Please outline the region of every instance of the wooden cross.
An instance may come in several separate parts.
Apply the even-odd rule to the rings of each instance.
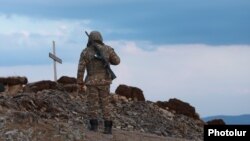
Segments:
[[[49,53],[49,57],[53,59],[54,67],[54,80],[56,83],[57,79],[57,76],[56,63],[57,62],[61,64],[62,64],[62,60],[56,56],[55,45],[55,41],[52,42],[53,46],[53,54],[51,53]]]

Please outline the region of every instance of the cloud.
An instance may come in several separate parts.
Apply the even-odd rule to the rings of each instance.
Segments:
[[[122,58],[127,66],[137,66],[134,68],[130,67],[133,72],[133,77],[141,76],[141,79],[135,80],[133,84],[138,85],[147,83],[151,84],[153,80],[158,82],[159,87],[166,86],[176,94],[180,93],[184,90],[178,89],[180,83],[183,86],[182,89],[188,89],[186,90],[194,89],[197,93],[200,88],[207,88],[211,92],[218,92],[217,90],[226,90],[230,93],[232,93],[230,85],[236,85],[243,86],[240,83],[250,84],[246,78],[250,78],[250,73],[249,75],[250,66],[246,64],[250,63],[250,57],[248,57],[250,52],[249,46],[220,46],[198,45],[168,45],[157,47],[156,46],[157,50],[146,51],[137,46],[136,43],[126,42],[128,43],[121,43],[119,49],[117,49],[121,51]],[[208,88],[208,86],[216,88],[216,91],[212,89]],[[146,79],[152,81],[144,81],[145,77]],[[120,43],[116,43],[117,46]]]
[[[44,37],[50,38],[63,39],[67,37],[68,35],[75,34],[76,31],[82,32],[83,29],[87,30],[91,30],[90,26],[88,25],[92,22],[91,21],[87,19],[79,20],[51,20],[43,19],[31,18],[24,16],[13,15],[9,16],[5,15],[1,14],[3,15],[0,15],[0,19],[1,21],[0,26],[5,28],[1,28],[1,35],[12,36],[18,35],[23,38],[35,38],[35,36],[40,36],[40,38],[46,38]]]
[[[67,58],[68,54],[78,52],[82,49],[82,42],[87,40],[87,38],[83,38],[84,34],[83,30],[92,30],[90,26],[91,21],[87,19],[83,20],[48,20],[44,19],[40,20],[23,16],[12,15],[9,17],[5,15],[0,15],[0,20],[2,21],[0,24],[1,28],[0,29],[0,44],[1,58],[6,58],[0,60],[0,65],[3,66],[19,65],[42,64],[46,64],[48,61],[48,54],[50,50],[51,52],[52,40],[56,41],[56,46],[58,49],[58,55],[65,56],[63,59],[65,61],[72,58]],[[30,59],[34,57],[36,59]]]
[[[155,43],[168,44],[177,44],[181,43],[186,44],[200,43],[209,44],[249,44],[250,29],[248,25],[250,25],[249,10],[250,2],[246,0],[235,1],[219,0],[205,1],[195,0],[191,0],[183,2],[182,0],[160,0],[154,1],[150,0],[146,1],[138,0],[134,1],[130,0],[106,0],[101,2],[96,0],[87,0],[83,1],[79,0],[70,1],[62,0],[42,0],[38,1],[26,0],[9,0],[1,2],[0,7],[0,13],[10,15],[14,14],[19,15],[23,15],[41,20],[43,19],[58,20],[64,19],[71,20],[76,20],[89,19],[93,21],[91,25],[97,29],[103,29],[107,31],[120,31],[118,32],[112,32],[111,37],[113,39],[138,40],[148,40]]]

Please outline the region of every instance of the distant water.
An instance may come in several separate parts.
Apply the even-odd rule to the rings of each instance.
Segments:
[[[207,122],[207,121],[215,119],[223,119],[226,124],[241,125],[250,125],[250,114],[246,114],[242,115],[237,115],[233,116],[229,115],[219,115],[206,117],[202,118],[203,120]]]

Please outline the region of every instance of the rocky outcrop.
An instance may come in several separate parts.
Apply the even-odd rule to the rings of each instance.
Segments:
[[[57,89],[61,89],[59,88],[58,87],[58,86],[56,82],[48,80],[42,80],[44,81],[40,81],[27,84],[24,89],[25,92],[36,92],[48,89],[55,89],[53,90]]]
[[[11,135],[19,137],[21,134],[31,140],[35,134],[39,134],[43,137],[50,136],[46,134],[52,134],[61,138],[65,139],[66,136],[71,137],[66,140],[85,140],[88,136],[84,134],[88,127],[88,112],[86,104],[86,96],[80,94],[77,96],[72,95],[64,91],[50,89],[46,90],[42,90],[37,92],[28,92],[20,93],[15,96],[6,96],[0,97],[0,123],[3,116],[4,120],[0,124],[1,127],[0,134],[3,140],[11,136]],[[203,127],[199,125],[200,120],[195,120],[186,116],[175,114],[165,109],[160,108],[152,102],[148,101],[133,101],[121,96],[113,94],[114,95],[110,95],[111,107],[111,116],[114,122],[114,129],[119,132],[120,131],[133,132],[138,132],[144,134],[152,134],[164,137],[179,138],[190,140],[202,140]],[[100,118],[100,132],[103,128],[103,122]],[[42,129],[36,128],[41,126]]]
[[[114,120],[114,128],[121,129],[127,131],[139,131],[145,133],[149,133],[156,134],[161,136],[165,136],[179,138],[183,138],[195,140],[199,140],[202,136],[202,125],[200,120],[195,120],[181,115],[177,115],[167,110],[160,108],[152,102],[148,101],[144,102],[140,101],[136,102],[137,101],[129,101],[127,102],[121,99],[115,102],[113,100],[113,111],[112,116]],[[116,96],[111,97],[117,99]]]
[[[76,78],[73,77],[63,76],[61,77],[57,80],[57,82],[65,85],[68,84],[76,84],[77,82]]]
[[[77,82],[76,78],[73,77],[63,76],[60,78],[59,78],[57,82],[63,86],[64,90],[70,93],[78,92],[77,91]]]
[[[28,79],[25,77],[16,76],[14,77],[0,77],[0,89],[1,89],[0,91],[4,92],[4,91],[8,93],[10,95],[14,95],[19,92],[22,92],[23,90],[23,86],[28,83]]]
[[[37,81],[38,82],[29,83],[25,86],[24,91],[27,92],[36,92],[49,89],[56,90],[56,89],[59,90],[65,91],[70,93],[74,93],[77,92],[77,88],[76,79],[72,77],[62,76],[57,82],[49,80]]]
[[[226,125],[224,121],[222,120],[224,119],[214,119],[206,122],[208,123],[206,124],[211,125]]]
[[[115,93],[119,95],[124,96],[129,99],[131,99],[135,101],[145,101],[145,96],[144,98],[143,92],[142,90],[136,87],[129,86],[125,85],[119,85],[115,91]]]
[[[1,84],[11,86],[16,85],[20,85],[18,84],[23,85],[28,83],[28,79],[25,77],[16,76],[14,77],[0,77],[0,83],[3,83]]]
[[[30,83],[26,85],[24,92],[20,92],[15,95],[8,95],[4,94],[0,96],[0,140],[39,140],[43,141],[48,140],[62,141],[66,140],[71,141],[88,141],[101,140],[106,141],[111,140],[128,141],[126,140],[139,141],[143,139],[143,141],[161,141],[165,140],[174,141],[178,141],[191,140],[198,141],[202,140],[203,134],[203,127],[200,120],[179,114],[167,108],[160,108],[156,103],[148,101],[140,101],[138,97],[128,97],[116,94],[111,94],[109,98],[110,98],[111,117],[113,121],[114,132],[113,136],[105,135],[100,132],[103,131],[103,118],[98,119],[100,124],[98,133],[94,133],[87,130],[89,126],[88,121],[89,117],[88,112],[86,95],[78,93],[71,94],[65,90],[64,86],[70,83],[58,83],[51,81],[40,81],[38,82]]]
[[[178,99],[174,98],[175,99],[171,99],[168,101],[164,102],[160,101],[156,102],[156,106],[157,105],[160,107],[164,109],[168,109],[168,110],[176,112],[176,114],[181,114],[192,118],[195,119],[199,120],[200,118],[198,114],[196,113],[195,108],[188,103],[182,101]]]

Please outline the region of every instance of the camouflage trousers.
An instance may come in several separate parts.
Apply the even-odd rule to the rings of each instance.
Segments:
[[[110,117],[110,106],[109,99],[110,89],[110,85],[106,85],[102,86],[87,86],[87,100],[89,115],[91,119],[98,119],[98,116],[100,119],[99,112],[102,113],[102,116],[104,120],[111,120]]]

